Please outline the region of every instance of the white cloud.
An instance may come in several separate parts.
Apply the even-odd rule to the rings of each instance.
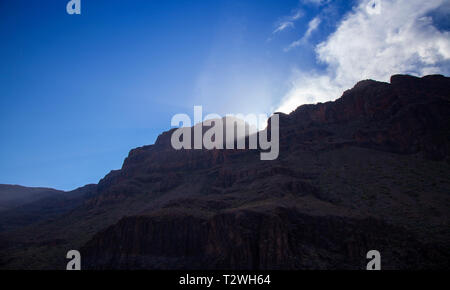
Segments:
[[[321,22],[321,19],[319,17],[315,17],[314,19],[309,22],[308,29],[304,36],[305,38],[309,38],[309,37],[312,33],[314,31],[317,29]]]
[[[294,27],[294,26],[293,22],[290,22],[287,21],[283,22],[279,23],[279,24],[273,32],[274,33],[280,32],[286,29],[286,28],[293,27]]]
[[[293,75],[292,88],[286,95],[276,111],[289,112],[301,104],[321,102],[337,99],[344,90],[352,87],[357,81],[369,78],[382,81],[388,81],[391,75],[399,73],[406,73],[420,76],[432,73],[439,73],[448,74],[450,70],[450,33],[446,31],[440,31],[435,27],[429,14],[448,2],[448,0],[362,0],[344,19],[326,41],[316,47],[317,59],[328,66],[326,73],[316,74],[297,72]]]
[[[280,106],[274,112],[280,112],[289,113],[300,105],[328,101],[330,96],[338,95],[341,91],[336,87],[331,78],[326,75],[323,75],[306,73],[295,70],[291,80],[291,89],[284,98]]]
[[[275,31],[274,29],[273,34],[280,32],[286,29],[286,28],[290,28],[294,27],[294,22],[303,16],[303,12],[301,10],[297,10],[293,15],[286,17],[282,20],[277,23],[276,26]]]
[[[319,6],[327,3],[331,1],[329,0],[303,0],[301,1],[305,4],[312,4],[317,5]]]
[[[285,50],[286,51],[291,50],[291,49],[301,45],[302,44],[306,43],[306,42],[314,31],[318,28],[321,22],[321,19],[318,17],[316,17],[310,21],[308,25],[308,28],[303,37],[300,39],[291,43]]]

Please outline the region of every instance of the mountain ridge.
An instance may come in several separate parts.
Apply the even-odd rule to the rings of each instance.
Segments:
[[[389,83],[366,80],[358,83],[334,102],[300,106],[290,114],[280,114],[280,154],[277,160],[261,161],[257,150],[173,150],[167,141],[172,130],[162,133],[154,144],[136,148],[130,151],[120,170],[112,171],[97,183],[80,192],[75,206],[64,209],[56,220],[44,220],[0,233],[0,268],[58,269],[64,267],[66,249],[80,249],[86,268],[101,269],[199,269],[362,269],[365,264],[365,253],[370,249],[379,247],[387,269],[448,269],[450,237],[449,227],[450,189],[450,78],[437,75],[420,78],[396,74]],[[32,261],[24,267],[24,261]]]
[[[0,184],[0,211],[8,210],[22,205],[29,202],[42,198],[54,195],[54,194],[63,193],[63,191],[57,190],[52,188],[38,187],[27,187],[19,185]]]

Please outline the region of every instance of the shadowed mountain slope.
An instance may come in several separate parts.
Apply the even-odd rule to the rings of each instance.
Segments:
[[[63,192],[54,189],[48,188],[41,188],[27,187],[16,185],[8,185],[0,184],[0,212],[6,210],[14,208],[30,202],[32,202],[46,197],[55,196]]]
[[[365,269],[367,251],[375,249],[381,252],[384,269],[450,269],[450,226],[450,78],[436,75],[420,78],[397,75],[388,84],[369,80],[360,82],[335,102],[301,106],[289,115],[280,114],[280,152],[278,160],[262,161],[258,150],[174,150],[170,145],[171,130],[160,135],[155,144],[131,150],[121,169],[109,173],[96,185],[91,186],[82,193],[75,190],[76,204],[55,217],[11,228],[0,233],[0,268],[65,269],[65,253],[71,249],[80,249],[84,268],[107,269]],[[49,207],[56,210],[62,206],[56,204]]]

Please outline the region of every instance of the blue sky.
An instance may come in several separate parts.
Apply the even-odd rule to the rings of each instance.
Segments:
[[[4,0],[0,5],[0,183],[53,187],[68,190],[90,183],[95,183],[111,170],[120,168],[130,149],[153,143],[159,133],[169,129],[172,116],[178,113],[192,114],[193,105],[202,105],[206,113],[271,113],[277,110],[288,112],[303,103],[334,100],[346,86],[361,78],[385,79],[388,74],[404,72],[415,74],[434,73],[448,73],[448,1],[432,0],[418,8],[421,1],[388,0],[384,2],[372,1],[293,0],[155,1],[82,0],[82,15],[68,15],[66,11],[67,0],[30,1],[26,0]],[[361,32],[370,35],[357,41],[374,47],[376,51],[367,51],[358,46],[348,47],[348,37],[360,37]],[[392,42],[387,41],[394,31],[402,31],[403,16],[413,20],[409,33],[404,35],[399,32]],[[413,51],[400,59],[394,52],[403,49],[407,43]],[[411,44],[410,34],[417,36],[431,45]],[[398,16],[399,22],[383,24],[384,13],[393,18]],[[395,61],[382,72],[379,63],[386,63],[386,59]],[[368,65],[348,72],[355,62]],[[367,24],[378,24],[373,30],[365,31]]]

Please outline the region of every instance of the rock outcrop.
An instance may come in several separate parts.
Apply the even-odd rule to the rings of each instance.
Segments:
[[[215,215],[209,218],[202,218],[189,215],[170,214],[151,216],[136,216],[124,218],[115,225],[99,233],[81,249],[85,257],[85,268],[92,269],[228,269],[253,270],[282,269],[365,269],[367,262],[365,255],[370,249],[377,249],[383,253],[385,269],[440,269],[450,267],[448,263],[442,262],[450,257],[443,248],[440,249],[421,244],[403,229],[388,225],[376,219],[356,219],[334,216],[313,216],[302,214],[292,208],[275,208],[267,212],[251,210],[240,210]]]

